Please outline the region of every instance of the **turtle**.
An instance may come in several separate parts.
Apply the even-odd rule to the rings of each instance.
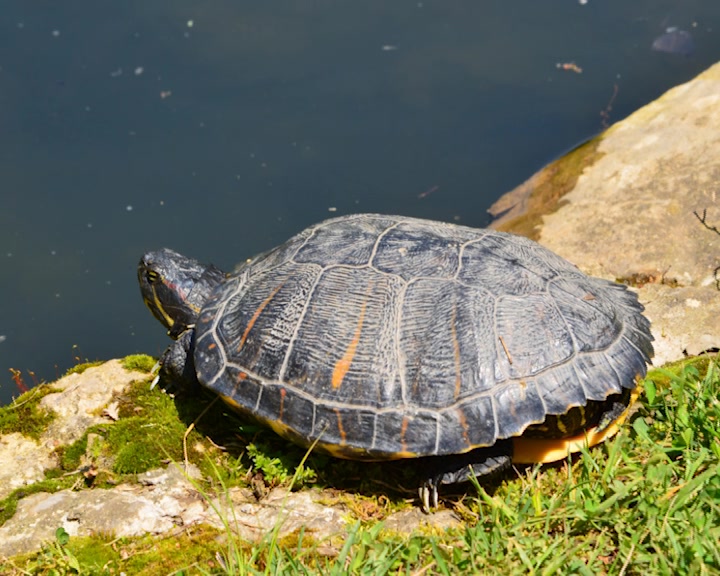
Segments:
[[[376,461],[405,459],[418,464],[420,505],[426,510],[438,507],[438,487],[488,475],[519,463],[553,462],[611,437],[626,418],[653,355],[651,328],[636,294],[621,284],[583,274],[577,267],[529,238],[498,231],[407,217],[376,214],[353,214],[326,220],[304,230],[277,247],[248,260],[230,274],[166,248],[143,255],[137,274],[144,302],[174,340],[160,359],[158,378],[182,387],[201,385],[213,391],[238,412],[259,421],[290,441],[345,459]]]

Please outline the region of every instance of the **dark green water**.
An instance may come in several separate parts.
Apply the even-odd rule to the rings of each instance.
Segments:
[[[720,59],[720,1],[606,0],[540,2],[536,0],[347,2],[343,1],[78,1],[70,2],[4,0],[0,33],[0,404],[18,393],[9,369],[21,369],[25,381],[55,378],[80,358],[105,359],[135,352],[160,353],[168,343],[162,328],[143,306],[136,283],[135,266],[142,252],[165,245],[228,269],[250,255],[272,247],[309,224],[330,216],[359,211],[397,213],[484,226],[488,205],[546,163],[602,129],[603,111],[615,122]],[[690,57],[652,52],[652,41],[672,25],[691,31],[697,48]],[[582,74],[556,67],[571,62],[582,68]]]

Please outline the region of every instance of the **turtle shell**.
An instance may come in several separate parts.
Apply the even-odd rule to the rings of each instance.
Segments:
[[[583,274],[574,265],[529,239],[495,231],[402,217],[362,214],[332,219],[306,229],[282,245],[254,259],[223,281],[203,306],[196,325],[194,360],[199,381],[244,413],[249,414],[296,442],[317,445],[337,456],[361,459],[382,459],[457,454],[523,434],[527,427],[591,402],[599,402],[636,386],[635,377],[644,375],[652,350],[649,324],[635,295],[623,286]]]

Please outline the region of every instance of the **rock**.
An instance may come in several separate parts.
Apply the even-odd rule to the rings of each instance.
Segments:
[[[53,540],[56,528],[63,527],[69,535],[113,534],[117,537],[166,533],[177,528],[203,523],[225,530],[226,526],[246,540],[257,541],[278,527],[280,537],[304,527],[305,532],[320,539],[345,530],[344,509],[321,504],[320,500],[334,500],[331,495],[316,491],[289,492],[276,487],[259,503],[247,489],[231,488],[224,497],[211,498],[202,494],[192,482],[202,476],[194,465],[184,470],[174,463],[166,467],[137,475],[137,483],[119,485],[112,489],[61,490],[52,494],[44,492],[31,494],[19,500],[15,514],[0,527],[0,556],[9,556],[38,549],[43,541]],[[57,391],[42,398],[40,404],[57,415],[37,442],[16,433],[0,435],[0,499],[17,488],[43,479],[45,471],[58,466],[55,449],[75,442],[93,424],[104,423],[111,427],[118,418],[117,410],[113,410],[113,395],[123,391],[135,380],[147,380],[147,374],[125,370],[120,361],[114,360],[77,374],[68,375],[51,385]],[[88,438],[87,453],[93,453],[95,444],[104,440],[92,433]],[[86,455],[88,462],[96,460]]]
[[[674,288],[656,284],[648,284],[640,292],[646,306],[646,313],[653,323],[652,329],[656,339],[654,345],[657,359],[672,359],[684,354],[692,356],[718,347],[718,326],[720,315],[718,308],[718,293],[710,289],[693,286]]]
[[[58,417],[53,421],[37,442],[17,434],[0,435],[0,499],[4,498],[16,488],[42,480],[46,470],[56,467],[58,462],[53,452],[57,446],[70,444],[82,436],[90,425],[110,421],[98,415],[110,401],[113,394],[125,389],[132,381],[146,378],[147,374],[125,370],[119,360],[112,360],[100,366],[89,368],[80,374],[70,374],[53,383],[53,388],[60,391],[44,396],[40,402],[41,406],[56,413]]]
[[[261,502],[256,502],[247,490],[232,488],[224,497],[209,499],[195,489],[192,483],[176,464],[171,464],[165,469],[154,470],[138,476],[139,484],[123,484],[112,489],[62,490],[53,494],[43,493],[33,494],[19,501],[15,515],[0,528],[0,556],[9,556],[36,550],[41,542],[52,540],[56,529],[62,526],[70,536],[90,536],[94,534],[113,534],[116,538],[166,533],[176,528],[201,523],[209,524],[222,530],[229,529],[247,541],[259,541],[277,528],[279,538],[304,527],[305,533],[319,540],[341,532],[346,528],[342,509],[321,504],[317,501],[327,496],[318,491],[304,491],[290,494],[283,488],[276,488]]]
[[[213,505],[207,517],[207,522],[223,530],[226,524],[230,529],[242,538],[249,541],[258,541],[277,528],[279,539],[304,527],[306,534],[318,540],[343,532],[346,528],[344,509],[322,504],[318,500],[328,499],[327,495],[320,491],[305,490],[297,492],[288,492],[286,488],[279,487],[270,491],[268,495],[258,502],[247,489],[232,488],[227,496],[213,500]]]
[[[124,484],[111,490],[100,489],[75,491],[62,490],[53,494],[37,493],[20,500],[15,515],[0,528],[0,555],[8,556],[31,551],[38,548],[41,542],[53,539],[55,530],[62,526],[69,535],[89,536],[95,534],[113,534],[117,537],[164,533],[176,527],[191,524],[203,518],[196,513],[198,505],[202,507],[201,497],[175,465],[171,465],[165,470],[156,472],[162,479],[148,486]]]
[[[45,446],[18,433],[0,435],[0,499],[4,498],[15,489],[38,481],[44,478],[44,471],[57,465],[56,459]]]
[[[57,443],[69,444],[80,438],[88,427],[97,424],[108,422],[112,419],[101,415],[105,408],[111,408],[110,403],[114,394],[121,392],[133,381],[148,378],[146,373],[127,371],[118,360],[112,360],[97,367],[92,367],[79,374],[71,374],[62,378],[53,384],[53,388],[58,388],[59,392],[47,395],[41,401],[42,406],[57,413],[59,417],[50,425],[47,431],[42,437],[41,442],[50,445]]]
[[[646,305],[656,343],[655,365],[680,358],[684,352],[697,352],[720,347],[720,296],[716,284],[717,268],[720,264],[720,236],[702,224],[698,216],[705,214],[707,225],[720,225],[720,65],[716,64],[697,78],[672,90],[609,129],[594,142],[587,162],[577,162],[578,150],[559,160],[499,201],[491,212],[504,214],[492,227],[513,231],[519,230],[522,223],[539,215],[534,233],[541,243],[576,264],[587,273],[611,279],[642,280],[638,289],[640,300]],[[548,179],[547,173],[567,170],[565,163],[576,169],[576,173],[566,194],[550,208],[533,201],[533,196]],[[527,214],[527,207],[535,206],[536,214]]]

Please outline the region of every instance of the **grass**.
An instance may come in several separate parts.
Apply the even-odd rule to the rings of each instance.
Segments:
[[[416,531],[410,536],[387,531],[382,521],[359,519],[349,524],[348,534],[319,542],[301,531],[279,540],[275,532],[257,544],[236,539],[229,527],[225,531],[193,526],[172,537],[111,540],[76,538],[51,543],[41,552],[0,565],[1,574],[301,574],[588,574],[720,574],[720,370],[716,361],[703,357],[652,371],[645,382],[645,392],[638,410],[616,438],[555,466],[521,468],[494,486],[469,486],[458,498],[446,498],[445,504],[463,519],[462,528],[448,532]],[[255,438],[255,452],[237,455],[237,472],[230,474],[210,451],[205,453],[217,480],[203,490],[227,490],[226,478],[234,481],[243,476],[247,466],[265,467],[273,482],[292,483],[314,469],[320,482],[331,482],[333,473],[348,472],[333,460],[310,462],[289,480],[287,469],[302,463],[302,458],[283,462],[260,431],[254,431],[241,439],[245,445]],[[390,493],[391,509],[407,506],[401,496]],[[373,498],[367,494],[357,497],[352,486],[343,497],[352,500]],[[358,479],[354,487],[363,494],[366,479]]]

